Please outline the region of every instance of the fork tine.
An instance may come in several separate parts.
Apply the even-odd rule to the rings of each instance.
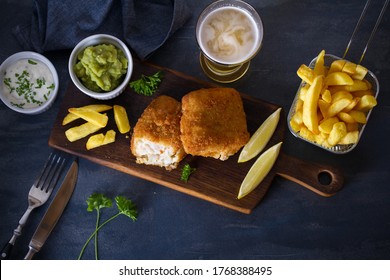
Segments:
[[[57,183],[66,160],[65,159],[64,157],[58,156],[57,161],[55,165],[51,174],[51,177],[44,182],[46,183],[42,186],[42,190],[44,190],[47,192],[51,192],[54,187]]]
[[[41,171],[40,175],[39,175],[34,183],[34,186],[39,189],[42,188],[42,185],[45,180],[50,172],[50,168],[51,168],[55,159],[56,155],[54,152],[51,152],[42,170]]]

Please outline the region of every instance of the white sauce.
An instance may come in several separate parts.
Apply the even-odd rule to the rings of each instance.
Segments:
[[[259,31],[256,24],[246,11],[235,7],[225,7],[216,10],[207,15],[200,27],[199,35],[201,47],[206,55],[218,62],[226,64],[237,64],[249,59],[256,50],[259,43]]]
[[[38,60],[32,59],[21,59],[8,67],[5,71],[2,83],[2,89],[8,99],[12,105],[21,108],[25,108],[25,109],[38,107],[44,104],[47,100],[49,96],[54,90],[55,87],[53,77],[49,69],[45,64]]]

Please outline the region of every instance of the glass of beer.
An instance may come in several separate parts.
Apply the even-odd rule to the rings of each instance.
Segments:
[[[254,8],[247,3],[239,0],[220,0],[212,3],[203,10],[198,19],[196,29],[196,36],[197,42],[201,50],[200,57],[200,63],[202,68],[206,75],[217,82],[226,83],[233,82],[241,78],[247,71],[249,67],[251,59],[257,54],[261,47],[263,36],[263,25],[260,17]]]

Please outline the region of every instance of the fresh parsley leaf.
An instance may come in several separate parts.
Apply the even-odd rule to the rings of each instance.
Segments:
[[[122,196],[115,197],[115,201],[117,206],[118,212],[109,218],[99,225],[100,219],[100,209],[112,206],[112,200],[104,195],[103,194],[93,193],[87,200],[88,208],[87,206],[87,211],[97,210],[97,219],[95,229],[83,246],[79,255],[78,259],[80,260],[87,246],[91,240],[95,237],[95,257],[98,261],[98,252],[97,235],[99,230],[108,223],[116,218],[121,215],[124,215],[130,218],[134,221],[136,221],[138,214],[136,205],[130,200]]]
[[[97,210],[98,211],[99,209],[112,206],[112,200],[104,195],[105,194],[94,193],[86,201],[88,205],[87,210],[87,211],[92,212],[93,210]]]
[[[196,171],[196,168],[192,168],[187,162],[182,169],[181,180],[187,183],[191,174]]]
[[[136,205],[132,203],[132,201],[125,198],[126,197],[120,196],[116,196],[115,199],[119,212],[120,213],[125,215],[132,219],[134,221],[136,221],[138,213],[137,210]]]
[[[130,82],[130,86],[136,93],[147,96],[150,96],[154,94],[161,82],[163,77],[163,72],[159,71],[154,74],[150,76],[143,75],[142,74],[140,79]]]

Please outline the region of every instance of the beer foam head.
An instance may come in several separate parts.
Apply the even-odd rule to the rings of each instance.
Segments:
[[[202,50],[208,57],[217,62],[224,64],[238,64],[246,61],[250,59],[258,49],[260,45],[262,37],[262,32],[247,11],[240,8],[230,6],[228,7],[222,7],[211,12],[207,15],[201,23],[197,35],[199,44]]]

